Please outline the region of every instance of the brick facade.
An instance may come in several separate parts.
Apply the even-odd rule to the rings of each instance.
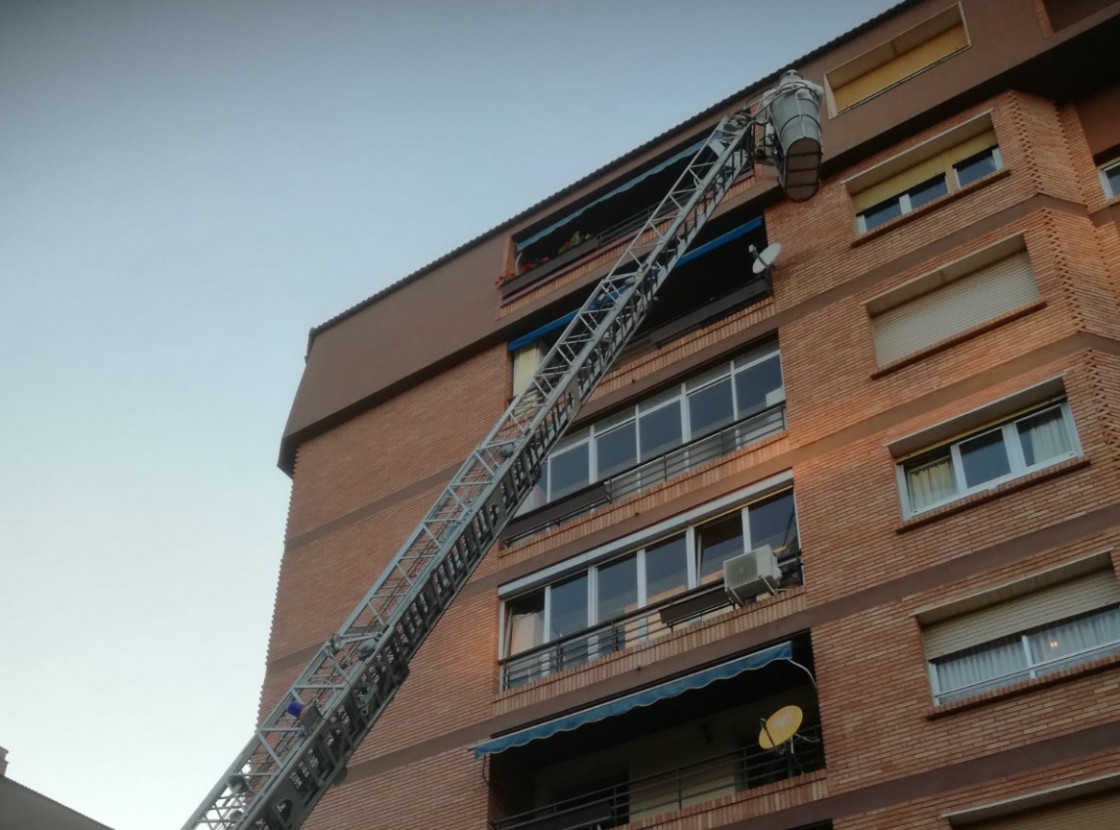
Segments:
[[[632,822],[642,828],[795,828],[828,821],[835,830],[894,828],[945,830],[954,812],[1120,771],[1120,657],[1108,656],[946,705],[933,705],[918,613],[1096,553],[1120,568],[1120,249],[1115,200],[1103,196],[1097,168],[1115,148],[1091,147],[1075,93],[1052,98],[1031,89],[988,86],[964,106],[941,105],[893,130],[891,142],[864,140],[828,168],[819,193],[803,205],[773,199],[773,174],[765,169],[738,185],[721,210],[755,206],[764,213],[768,239],[783,243],[770,297],[666,344],[629,354],[596,391],[582,423],[775,335],[780,348],[789,428],[778,434],[491,552],[412,662],[410,678],[350,763],[349,778],[322,801],[308,826],[319,828],[482,828],[504,816],[491,758],[475,759],[469,749],[480,741],[792,636],[811,644],[826,768]],[[456,467],[502,412],[511,392],[505,342],[492,343],[299,443],[262,707],[270,708],[384,567]],[[792,472],[805,586],[507,691],[499,683],[501,586],[691,510],[770,476]],[[908,519],[901,511],[893,444],[1054,377],[1061,379],[1081,447],[1077,457]],[[1022,237],[1039,290],[1038,302],[888,366],[876,364],[868,300],[1016,234]],[[848,180],[977,116],[992,119],[1003,169],[861,236],[855,229]],[[603,254],[501,306],[495,296],[497,322],[546,305],[602,272],[611,256]],[[999,14],[1028,15],[1040,38],[1050,36],[1046,1],[999,2]],[[1118,29],[1120,4],[1107,5],[1064,30]],[[977,1],[962,4],[966,19],[995,13]],[[859,37],[893,32],[890,18]],[[827,54],[813,56],[811,68],[839,63]],[[907,95],[905,82],[882,97]]]

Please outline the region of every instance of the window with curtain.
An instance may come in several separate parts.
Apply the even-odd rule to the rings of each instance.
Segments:
[[[627,634],[608,628],[588,635],[589,630],[622,618],[642,608],[658,605],[680,593],[721,580],[723,562],[729,557],[763,545],[770,545],[781,563],[795,563],[799,553],[793,489],[784,489],[758,498],[731,511],[699,521],[668,536],[661,536],[645,545],[570,572],[532,590],[504,600],[505,639],[501,657],[511,657],[549,643],[559,643],[552,658],[540,654],[531,671],[538,675],[624,649],[628,643]],[[520,682],[531,678],[526,671]]]
[[[1080,451],[1068,402],[1063,400],[1026,412],[905,458],[898,465],[899,484],[905,515],[913,516],[970,494],[992,488],[1002,483],[1079,455]]]
[[[1026,593],[926,626],[923,635],[934,699],[938,705],[970,697],[1027,679],[1039,677],[1120,652],[1120,588],[1110,567]]]
[[[1120,607],[1112,607],[1069,619],[931,662],[936,691],[935,700],[941,704],[972,696],[1022,680],[1042,676],[1107,655],[1120,653]]]

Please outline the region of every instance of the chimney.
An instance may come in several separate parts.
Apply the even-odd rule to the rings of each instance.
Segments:
[[[7,750],[0,746],[0,777],[5,777],[8,764],[6,757],[7,755]]]

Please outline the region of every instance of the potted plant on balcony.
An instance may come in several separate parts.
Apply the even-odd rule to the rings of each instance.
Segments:
[[[515,273],[503,274],[499,279],[498,286],[504,298],[555,273],[566,266],[574,262],[599,246],[599,238],[585,232],[577,230],[564,242],[552,256],[540,256],[533,259],[527,259],[519,263]]]

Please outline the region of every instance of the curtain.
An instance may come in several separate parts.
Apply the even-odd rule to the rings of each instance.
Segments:
[[[988,681],[1000,679],[991,686],[1000,685],[1007,681],[1001,679],[1027,669],[1026,657],[1019,636],[1011,640],[954,656],[934,664],[937,676],[940,702],[966,695],[949,696],[951,692]],[[968,695],[984,692],[985,688],[968,688]]]
[[[1062,409],[1058,407],[1024,419],[1018,423],[1019,436],[1027,468],[1056,457],[1070,453],[1072,449],[1068,432],[1065,426]]]
[[[1026,635],[1027,649],[1023,649],[1023,636],[1018,636],[945,658],[933,664],[938,684],[938,702],[942,703],[972,695],[1022,679],[1033,668],[1032,677],[1092,659],[1105,653],[1120,651],[1120,607],[1115,606],[1073,619],[1062,621]]]
[[[955,490],[951,458],[948,454],[939,459],[907,470],[906,475],[912,510],[918,512],[953,496]]]
[[[1113,607],[1074,619],[1058,623],[1028,636],[1032,662],[1038,664],[1057,660],[1111,643],[1120,643],[1120,608]]]

